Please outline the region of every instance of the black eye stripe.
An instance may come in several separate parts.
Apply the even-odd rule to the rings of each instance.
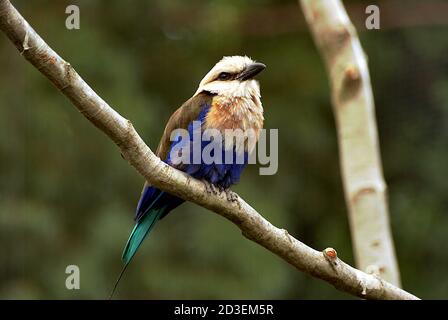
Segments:
[[[228,80],[230,79],[232,75],[230,73],[226,72],[222,72],[218,75],[217,79],[222,80]]]

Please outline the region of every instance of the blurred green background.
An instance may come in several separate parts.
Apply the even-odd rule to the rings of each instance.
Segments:
[[[276,226],[288,229],[290,233],[313,248],[335,247],[343,260],[354,264],[338,161],[338,150],[325,70],[304,22],[300,9],[294,0],[136,1],[15,0],[11,1],[50,46],[71,63],[84,79],[112,106],[131,121],[151,148],[155,149],[169,115],[196,90],[199,80],[224,55],[245,54],[265,63],[269,67],[260,77],[267,128],[279,128],[279,172],[272,176],[259,176],[257,166],[250,166],[235,190]],[[114,144],[83,118],[47,80],[21,57],[5,36],[0,35],[0,299],[101,299],[106,298],[121,268],[121,252],[133,225],[133,212],[141,190],[142,178],[123,160]],[[447,298],[448,181],[448,1],[344,1],[356,26],[369,60],[374,93],[385,176],[388,184],[392,227],[404,288],[423,298]],[[185,204],[159,223],[130,266],[117,292],[116,298],[211,299],[352,299],[324,282],[304,275],[271,253],[242,237],[239,230],[225,219],[193,204]],[[364,26],[365,6],[378,3],[381,10],[381,30],[367,31]],[[81,29],[69,31],[65,27],[65,7],[70,4],[78,4],[81,11]],[[81,272],[81,290],[65,289],[65,267],[72,264],[79,265]]]

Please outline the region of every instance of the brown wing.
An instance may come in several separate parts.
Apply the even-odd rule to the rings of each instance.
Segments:
[[[201,93],[191,98],[184,103],[181,107],[176,110],[170,118],[167,123],[163,134],[156,151],[156,155],[163,160],[165,160],[168,154],[171,145],[170,136],[173,130],[182,128],[183,129],[188,129],[188,125],[193,121],[197,119],[202,109],[205,104],[210,104],[213,97],[205,93]]]
[[[158,146],[156,152],[156,154],[160,159],[165,160],[167,157],[172,141],[170,141],[170,136],[172,131],[176,129],[188,129],[188,125],[193,121],[197,119],[204,105],[210,105],[212,101],[212,96],[206,93],[201,93],[196,95],[188,100],[172,114],[166,125],[165,129]],[[144,187],[150,184],[146,183]]]

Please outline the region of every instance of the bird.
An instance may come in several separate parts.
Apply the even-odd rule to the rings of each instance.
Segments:
[[[155,154],[167,164],[205,182],[210,187],[228,191],[231,186],[239,182],[241,174],[248,163],[248,155],[254,150],[254,144],[244,140],[239,140],[240,144],[235,144],[233,138],[226,141],[226,133],[233,130],[239,130],[252,133],[257,141],[263,127],[264,119],[259,82],[254,78],[266,68],[265,64],[256,61],[246,56],[237,56],[225,56],[213,66],[200,82],[195,94],[179,107],[168,120]],[[163,191],[145,182],[135,213],[135,225],[123,250],[122,259],[124,266],[112,291],[111,298],[124,272],[142,243],[157,222],[186,201],[178,197]],[[193,154],[192,150],[197,146],[202,152],[212,142],[216,148],[210,155],[222,156],[226,161],[218,161],[206,162],[201,158],[197,161],[192,161]],[[220,141],[212,139],[208,141],[201,140],[199,146],[193,139],[194,133],[198,131],[202,133],[207,130],[213,130],[221,135]],[[175,135],[173,140],[173,132],[184,129],[188,134],[188,139],[181,139],[181,135]],[[177,155],[181,155],[190,161],[180,162],[173,158]]]

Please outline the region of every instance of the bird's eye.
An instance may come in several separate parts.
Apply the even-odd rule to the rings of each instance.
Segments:
[[[231,75],[231,74],[226,72],[222,72],[218,75],[218,79],[221,80],[226,80],[230,79]]]

